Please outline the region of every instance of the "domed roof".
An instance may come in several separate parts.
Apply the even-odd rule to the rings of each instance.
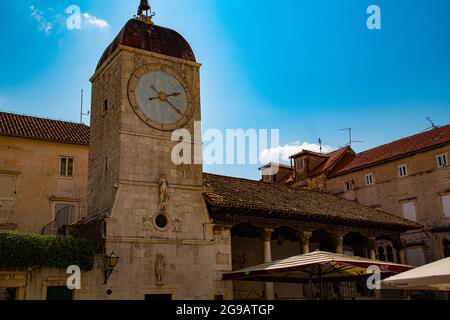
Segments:
[[[173,30],[145,22],[138,19],[130,19],[119,33],[115,39],[108,47],[103,54],[97,66],[97,70],[101,66],[116,49],[119,45],[123,45],[135,48],[153,52],[190,61],[196,62],[195,56],[189,44],[180,34]]]

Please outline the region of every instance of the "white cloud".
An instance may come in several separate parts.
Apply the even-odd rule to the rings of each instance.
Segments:
[[[31,17],[38,22],[39,31],[41,31],[48,35],[50,34],[53,28],[53,24],[45,18],[44,13],[33,6],[30,7],[31,13]]]
[[[298,141],[293,143],[282,146],[275,147],[263,150],[260,155],[260,159],[261,163],[265,163],[274,162],[278,163],[281,162],[289,162],[289,157],[304,150],[307,150],[316,152],[320,152],[320,146],[317,144],[313,144],[306,142],[300,143],[302,142]],[[335,150],[332,146],[322,146],[322,152],[327,153]]]
[[[83,20],[83,24],[87,27],[91,27],[103,29],[109,27],[109,23],[106,20],[98,18],[89,14],[90,13],[84,13],[82,14]]]

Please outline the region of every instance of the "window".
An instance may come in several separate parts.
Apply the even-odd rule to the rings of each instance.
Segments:
[[[450,218],[450,195],[446,195],[442,197],[443,208],[444,214],[445,217]]]
[[[76,214],[76,206],[72,204],[56,203],[54,209],[54,227],[55,229],[59,229],[60,227],[73,224],[75,222]]]
[[[402,177],[406,177],[408,174],[407,167],[406,165],[402,165],[398,167],[399,176]]]
[[[305,166],[304,167],[305,159],[303,158],[298,159],[296,160],[296,164],[297,170],[303,170]]]
[[[104,113],[108,112],[108,99],[105,99],[103,103],[103,111]]]
[[[344,184],[344,191],[349,192],[347,191],[352,191],[353,189],[353,181],[351,180],[347,180],[349,181],[345,181]]]
[[[16,176],[12,175],[0,175],[0,199],[3,200],[13,200],[15,195],[15,186]]]
[[[447,156],[446,154],[441,154],[443,155],[439,155],[435,158],[437,159],[437,164],[438,168],[440,168],[444,167],[448,165]]]
[[[74,173],[74,158],[62,157],[60,159],[60,176],[71,177],[73,177]]]
[[[407,264],[412,266],[419,267],[425,264],[425,260],[423,248],[421,247],[409,247],[404,251],[406,252]]]
[[[365,182],[366,186],[369,186],[374,184],[374,179],[373,174],[369,173],[371,174],[367,174],[365,177]]]
[[[407,203],[403,204],[403,216],[404,218],[412,221],[416,221],[417,219],[415,203]]]

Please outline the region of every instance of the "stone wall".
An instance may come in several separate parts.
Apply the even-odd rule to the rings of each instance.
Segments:
[[[7,226],[2,231],[15,231],[31,233],[41,233],[43,227],[54,219],[54,203],[68,203],[77,206],[77,219],[86,215],[86,200],[88,153],[90,147],[86,146],[51,142],[22,138],[0,136],[0,176],[10,178],[12,182],[4,185],[3,190],[10,187],[12,191],[8,197],[0,197],[0,232],[2,225]],[[74,158],[74,177],[60,177],[59,172],[60,160],[61,156]]]

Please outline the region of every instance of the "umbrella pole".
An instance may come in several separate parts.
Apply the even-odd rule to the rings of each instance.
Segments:
[[[307,297],[309,300],[313,300],[313,284],[314,270],[314,266],[312,266],[312,271],[310,277],[310,279],[308,283],[308,290]]]
[[[320,298],[322,300],[324,300],[323,284],[322,273],[322,268],[319,264],[318,276],[319,274],[319,282]]]

